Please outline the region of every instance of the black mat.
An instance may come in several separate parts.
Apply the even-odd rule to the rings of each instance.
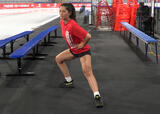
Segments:
[[[148,62],[143,61],[132,48],[118,33],[114,32],[104,32],[96,31],[94,28],[91,32],[92,38],[89,43],[91,47],[92,55],[92,60],[93,70],[99,85],[100,91],[102,96],[104,100],[104,108],[100,109],[96,109],[93,103],[93,95],[90,89],[87,81],[84,77],[81,71],[81,66],[78,58],[67,63],[71,72],[72,77],[75,81],[75,89],[63,89],[58,87],[59,83],[64,80],[62,75],[55,62],[55,56],[63,50],[67,48],[66,44],[62,38],[52,39],[50,40],[58,43],[53,46],[47,47],[40,47],[40,51],[48,54],[45,60],[36,60],[32,61],[28,60],[23,60],[23,65],[24,71],[34,71],[36,75],[32,77],[6,77],[5,74],[17,71],[16,70],[16,60],[0,60],[0,70],[1,74],[0,81],[0,114],[160,114],[159,106],[160,108],[160,68],[159,64],[155,64],[152,60]],[[31,38],[42,30],[54,24],[58,23],[59,19],[57,19],[37,29]],[[78,22],[84,27],[88,30],[91,28],[86,25],[82,25],[83,15],[81,14],[78,18]],[[22,43],[24,41],[17,41],[17,46],[14,48],[18,48],[18,44]],[[61,31],[58,29],[58,35],[61,36]]]

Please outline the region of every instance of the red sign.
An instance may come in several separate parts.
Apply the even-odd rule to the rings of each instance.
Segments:
[[[9,9],[24,8],[59,8],[61,4],[62,3],[10,3],[6,4],[0,4],[0,9]],[[85,5],[87,7],[91,7],[91,3],[73,3],[73,5],[77,8],[82,7],[80,6]]]

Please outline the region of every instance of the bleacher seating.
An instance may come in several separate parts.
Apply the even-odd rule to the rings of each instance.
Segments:
[[[16,40],[20,38],[26,37],[26,40],[29,41],[29,35],[33,32],[31,31],[24,31],[24,32],[17,34],[13,36],[7,38],[3,40],[0,40],[0,48],[4,49],[3,50],[3,59],[7,58],[6,57],[6,46],[9,42],[11,45],[11,54],[13,51],[13,45]]]
[[[38,46],[41,41],[45,39],[46,39],[47,34],[49,36],[50,36],[49,34],[53,31],[55,31],[55,38],[57,34],[57,32],[56,34],[58,28],[60,27],[57,25],[55,25],[43,31],[33,38],[26,43],[22,46],[16,50],[12,53],[10,54],[10,58],[15,59],[17,59],[17,64],[18,74],[9,74],[6,76],[31,76],[35,74],[30,72],[28,73],[22,73],[22,70],[21,59],[31,51],[29,50],[33,50],[33,55],[32,53],[33,57],[31,58],[36,59],[36,55],[38,52]]]
[[[147,58],[148,54],[148,44],[152,44],[151,43],[155,44],[155,49],[156,57],[156,61],[158,64],[158,52],[157,48],[158,40],[154,39],[153,37],[149,36],[143,32],[134,27],[128,23],[126,22],[121,22],[122,26],[124,26],[127,30],[128,32],[129,30],[130,35],[129,33],[129,38],[131,41],[132,35],[132,34],[136,36],[137,48],[139,45],[139,39],[145,43],[145,58]]]

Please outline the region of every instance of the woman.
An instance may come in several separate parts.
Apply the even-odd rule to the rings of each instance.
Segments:
[[[81,66],[82,66],[82,70],[93,92],[95,101],[96,107],[103,107],[103,103],[99,92],[97,82],[92,71],[91,60],[91,56],[90,47],[88,44],[89,39],[90,41],[91,36],[89,33],[79,26],[76,22],[76,14],[74,6],[70,3],[64,3],[60,6],[60,10],[59,11],[61,20],[60,21],[61,26],[62,34],[69,48],[65,50],[56,56],[56,60],[57,64],[62,72],[65,78],[65,82],[64,82],[59,86],[66,88],[73,88],[73,81],[70,74],[69,70],[65,62],[69,60],[71,60],[75,58],[80,58]]]

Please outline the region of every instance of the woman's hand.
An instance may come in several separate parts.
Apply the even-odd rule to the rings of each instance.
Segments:
[[[80,49],[84,47],[85,43],[83,42],[80,43],[75,45],[76,50],[77,49]]]
[[[80,49],[84,47],[88,42],[91,38],[91,35],[89,33],[85,36],[84,40],[80,43],[75,45],[76,50],[77,49]]]

